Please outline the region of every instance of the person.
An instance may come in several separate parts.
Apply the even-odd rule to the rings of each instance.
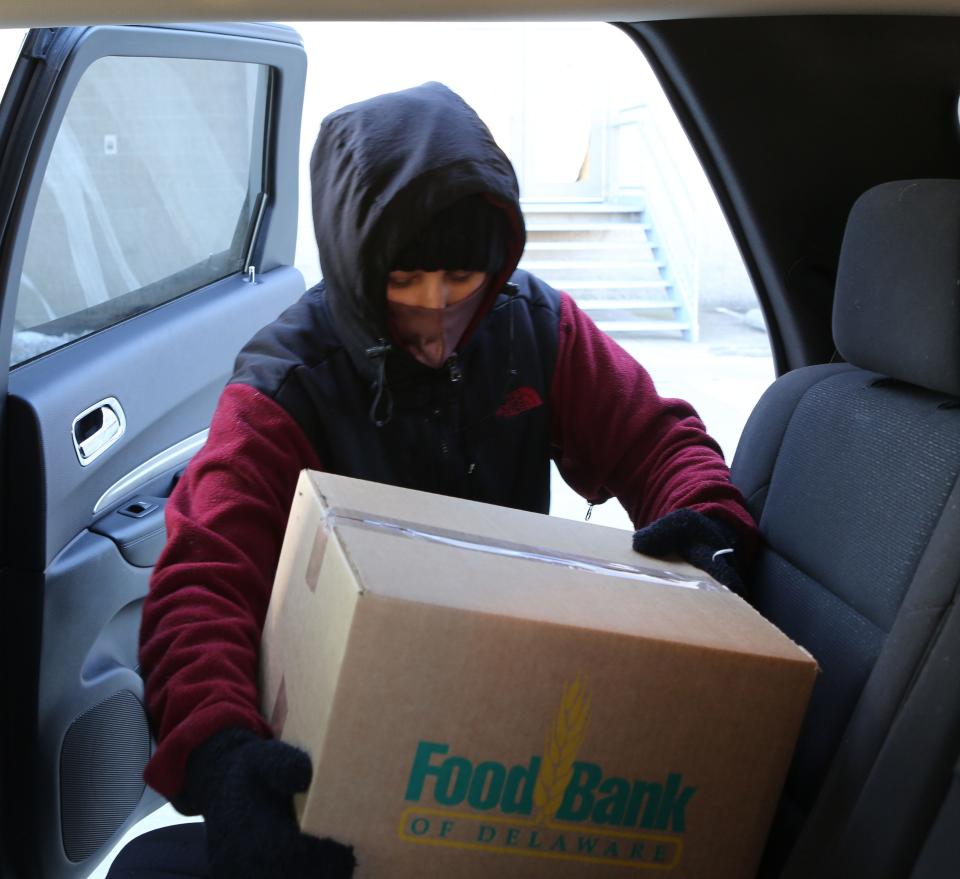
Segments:
[[[274,739],[257,706],[258,645],[295,484],[303,467],[544,513],[548,512],[551,459],[571,486],[592,504],[616,496],[634,521],[634,547],[651,555],[681,555],[739,591],[757,538],[755,526],[730,478],[721,453],[688,403],[659,397],[648,373],[585,315],[571,298],[517,267],[526,240],[515,171],[473,109],[444,85],[432,83],[347,106],[324,119],[311,160],[313,218],[324,280],[246,344],[214,414],[207,443],[187,468],[166,506],[168,542],[153,574],[142,618],[141,655],[148,709],[159,744],[145,771],[146,781],[184,812],[205,817],[162,851],[177,867],[139,873],[135,855],[121,855],[111,876],[210,875],[221,877],[350,876],[355,861],[348,846],[299,833],[293,815],[291,795],[306,788],[312,772],[308,756]],[[141,864],[162,854],[148,839],[140,845]]]

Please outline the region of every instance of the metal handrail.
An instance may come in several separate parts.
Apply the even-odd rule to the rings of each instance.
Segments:
[[[677,162],[677,150],[671,149],[666,139],[661,125],[656,124],[655,112],[647,102],[641,102],[621,109],[611,120],[609,127],[611,198],[616,201],[620,193],[620,133],[628,126],[637,126],[643,153],[640,159],[642,163],[643,199],[652,241],[661,251],[667,279],[673,286],[685,312],[684,316],[691,327],[688,338],[697,338],[697,318],[699,302],[699,274],[703,234],[701,213],[697,208],[697,201],[686,181],[687,175]]]

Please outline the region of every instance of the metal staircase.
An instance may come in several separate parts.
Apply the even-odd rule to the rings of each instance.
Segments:
[[[603,331],[613,334],[680,335],[687,340],[695,337],[696,323],[671,276],[665,253],[641,207],[604,204],[545,204],[523,206],[527,228],[527,245],[520,266],[572,296],[580,307],[591,315]]]

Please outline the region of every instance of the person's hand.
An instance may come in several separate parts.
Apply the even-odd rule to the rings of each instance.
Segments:
[[[232,728],[220,732],[196,749],[188,760],[185,791],[187,799],[205,818],[210,879],[307,879],[350,879],[356,864],[352,848],[327,838],[322,839],[299,831],[293,808],[292,794],[307,790],[313,772],[309,756],[297,748],[278,740],[262,740],[249,730]]]
[[[682,509],[671,512],[634,533],[633,548],[638,552],[658,558],[673,556],[680,557],[705,572],[732,591],[741,595],[745,594],[744,583],[737,568],[736,547],[737,535],[733,528],[724,523],[690,509]]]

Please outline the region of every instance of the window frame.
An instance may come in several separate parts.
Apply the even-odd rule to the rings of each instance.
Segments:
[[[242,276],[253,265],[258,273],[292,263],[296,224],[297,174],[277,174],[273,158],[278,148],[275,120],[281,103],[296,97],[284,95],[282,52],[286,41],[279,32],[275,53],[270,41],[257,41],[178,27],[145,28],[133,26],[107,29],[97,27],[30,32],[0,109],[0,134],[9,131],[9,144],[0,166],[0,283],[3,331],[0,335],[0,364],[9,365],[17,296],[27,245],[40,192],[60,127],[80,80],[96,61],[111,56],[148,57],[262,64],[267,70],[267,86],[261,97],[265,105],[264,134],[257,168],[251,161],[251,174],[261,177],[260,197],[256,195],[244,248],[242,271],[208,281],[171,299],[136,312],[62,345],[9,366],[11,372],[185,296],[229,278]],[[19,77],[35,77],[17,107],[10,98]],[[8,160],[20,154],[26,158],[19,168]],[[2,200],[4,191],[14,194],[8,206]],[[46,89],[50,96],[41,103],[36,97]],[[40,77],[35,76],[37,64],[43,67]],[[173,42],[168,31],[179,31]]]

